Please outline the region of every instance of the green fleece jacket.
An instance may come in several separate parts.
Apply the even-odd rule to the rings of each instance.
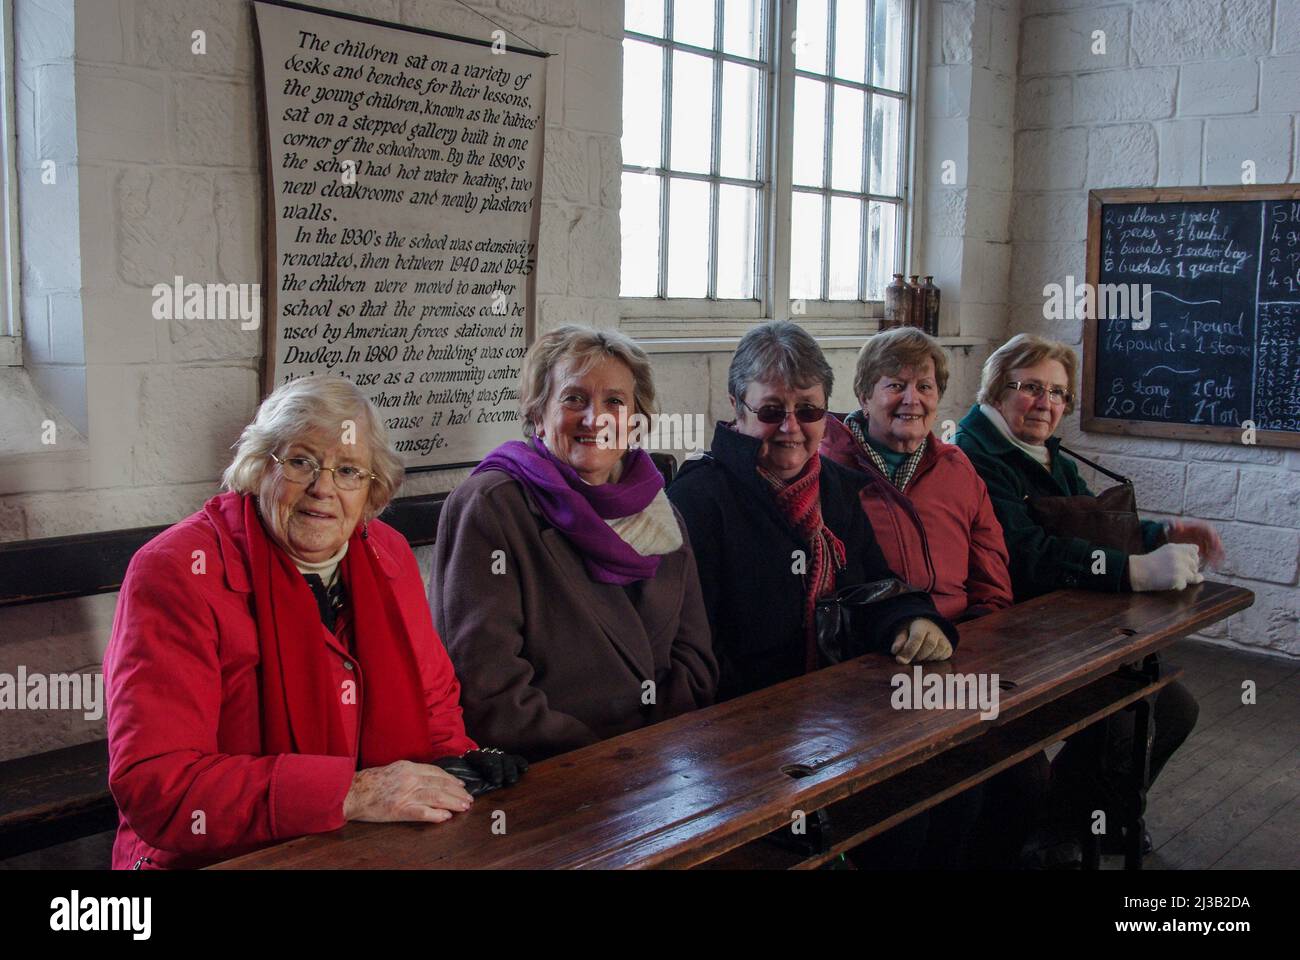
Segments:
[[[1029,499],[1044,496],[1094,495],[1084,483],[1073,460],[1059,452],[1060,440],[1054,436],[1045,442],[1051,452],[1050,471],[1011,443],[975,404],[960,423],[954,442],[964,451],[987,486],[994,510],[1003,530],[1010,559],[1010,574],[1017,603],[1060,588],[1079,588],[1116,592],[1128,589],[1127,556],[1120,551],[1076,538],[1051,535],[1031,517]],[[1143,540],[1148,551],[1164,541],[1164,525],[1150,521],[1142,521]],[[1096,565],[1093,554],[1100,549],[1105,555],[1105,565]]]

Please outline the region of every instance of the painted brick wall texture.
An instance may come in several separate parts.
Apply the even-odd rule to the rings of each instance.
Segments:
[[[172,522],[194,511],[215,492],[232,443],[257,406],[260,334],[194,321],[153,320],[151,287],[178,274],[197,281],[261,282],[263,225],[252,18],[247,0],[92,0],[74,4],[69,0],[19,0],[20,66],[21,163],[39,176],[39,161],[50,156],[60,163],[59,186],[31,192],[24,253],[34,298],[29,308],[37,360],[83,362],[88,449],[70,453],[44,451],[0,466],[0,539],[36,538]],[[468,0],[470,9],[452,0],[313,0],[317,5],[487,39],[495,27],[473,11],[480,11],[554,56],[547,61],[547,118],[539,304],[542,329],[570,321],[616,326],[619,253],[618,219],[622,4],[605,0]],[[65,672],[100,662],[111,624],[114,597],[0,611],[0,671]],[[99,738],[104,725],[81,719],[53,722],[43,713],[13,713],[0,728],[0,760]],[[447,490],[465,474],[414,474],[403,493]],[[50,313],[60,309],[59,298],[80,300],[81,314],[50,332]],[[205,31],[207,54],[192,53],[192,31]]]
[[[1242,183],[1243,162],[1254,163],[1256,183],[1300,180],[1300,6],[1292,0],[1143,0],[1130,3],[1068,2],[1027,2],[1022,5],[1020,61],[1017,93],[1010,333],[1037,330],[1077,345],[1083,339],[1080,321],[1044,321],[1042,287],[1085,274],[1086,190],[1098,188]],[[1153,517],[1200,517],[1218,526],[1229,554],[1223,569],[1210,574],[1256,591],[1256,605],[1209,632],[1217,640],[1300,656],[1300,590],[1296,589],[1300,536],[1300,452],[1080,433],[1077,415],[1063,428],[1066,441],[1136,481],[1140,508]]]

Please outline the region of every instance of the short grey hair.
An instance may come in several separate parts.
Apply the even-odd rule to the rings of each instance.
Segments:
[[[351,381],[336,375],[317,374],[281,384],[260,405],[252,422],[245,427],[234,447],[237,452],[222,476],[222,487],[233,492],[256,495],[260,492],[272,453],[280,453],[296,442],[317,431],[342,432],[344,421],[352,421],[370,446],[372,459],[369,469],[375,476],[369,485],[364,518],[368,520],[380,514],[396,494],[404,479],[404,467],[400,458],[391,448],[387,430],[375,406]]]
[[[598,362],[606,358],[617,358],[628,367],[634,379],[634,412],[647,416],[658,412],[652,367],[649,356],[626,335],[616,330],[592,328],[573,324],[559,327],[539,337],[527,351],[521,374],[520,404],[523,432],[526,437],[532,437],[553,389],[553,372],[563,364],[571,364],[574,375],[582,376]]]
[[[756,381],[775,381],[797,389],[806,389],[823,384],[827,402],[832,392],[834,373],[815,339],[797,324],[787,321],[770,321],[751,328],[741,339],[733,356],[728,373],[728,394],[737,400],[743,399],[750,384]]]

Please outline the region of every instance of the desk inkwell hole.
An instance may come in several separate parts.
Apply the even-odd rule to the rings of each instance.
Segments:
[[[1136,635],[1137,631],[1133,629],[1129,628],[1117,628],[1117,633],[1122,635],[1131,637]]]
[[[800,779],[809,776],[814,773],[813,768],[807,764],[799,763],[794,763],[781,766],[781,772],[794,779]]]
[[[1018,683],[1013,680],[1000,678],[998,681],[998,687],[1002,690],[1011,690],[1017,687]]]

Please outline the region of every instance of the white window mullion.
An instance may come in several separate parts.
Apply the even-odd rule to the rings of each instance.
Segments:
[[[675,0],[665,0],[665,39],[663,73],[664,100],[661,121],[661,139],[660,242],[658,296],[665,299],[668,295],[669,227],[671,181],[666,171],[671,169],[671,150],[673,90],[673,50],[670,43],[673,33],[673,9]]]
[[[723,60],[716,56],[712,62],[713,66],[712,113],[710,156],[710,177],[716,178],[720,176],[722,112],[722,90]],[[708,250],[707,297],[711,300],[716,300],[719,268],[718,241],[720,229],[719,218],[719,203],[720,187],[715,179],[710,184],[710,202]],[[723,50],[723,0],[714,0],[715,9],[714,24],[714,46],[717,51]]]
[[[3,165],[3,195],[0,199],[0,255],[0,294],[3,300],[0,310],[0,366],[17,366],[22,364],[22,318],[19,288],[21,274],[18,239],[17,151],[15,109],[15,56],[12,0],[4,0],[0,9],[0,49],[2,76],[0,80],[0,132],[4,140],[0,146],[0,161]]]
[[[775,86],[770,122],[774,135],[773,186],[770,205],[772,227],[770,231],[769,290],[771,316],[775,319],[788,320],[790,316],[790,270],[793,157],[794,71],[793,32],[797,19],[797,0],[771,0],[770,11],[775,18],[771,48],[772,61],[770,70]]]

